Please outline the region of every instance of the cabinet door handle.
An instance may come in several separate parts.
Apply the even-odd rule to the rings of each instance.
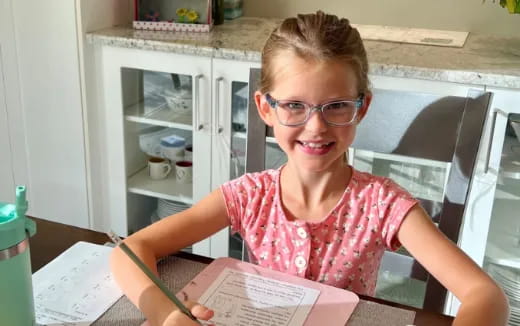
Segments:
[[[509,114],[499,109],[495,109],[493,112],[492,124],[491,126],[490,133],[487,150],[485,164],[485,168],[484,173],[487,174],[489,170],[489,166],[491,158],[491,154],[494,134],[496,122],[498,114],[505,116],[507,119],[508,115]]]
[[[204,125],[200,123],[200,81],[204,76],[201,74],[194,76],[195,81],[194,86],[194,93],[195,103],[194,114],[195,126],[196,130],[202,130],[204,127]]]
[[[215,92],[215,111],[216,115],[215,120],[215,129],[218,134],[222,133],[223,129],[224,129],[220,124],[220,102],[221,96],[220,98],[221,88],[221,84],[223,83],[224,79],[223,77],[220,77],[216,79]]]

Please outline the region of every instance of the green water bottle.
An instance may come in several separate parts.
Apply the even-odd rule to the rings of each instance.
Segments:
[[[25,185],[16,187],[16,204],[0,203],[0,324],[12,326],[32,326],[36,324],[35,319],[34,303],[32,287],[32,277],[29,246],[29,237],[35,234],[36,228],[34,221],[28,219],[25,215],[27,210],[26,191]]]

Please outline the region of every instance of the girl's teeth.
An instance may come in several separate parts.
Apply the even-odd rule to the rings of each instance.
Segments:
[[[306,146],[314,148],[320,148],[324,147],[328,145],[327,143],[312,143],[302,142],[304,146]]]

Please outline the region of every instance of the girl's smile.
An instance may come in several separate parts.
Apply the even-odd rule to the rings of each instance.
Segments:
[[[326,154],[331,150],[334,145],[334,142],[330,142],[310,141],[297,141],[297,143],[301,146],[301,150],[306,153],[310,155],[322,155]]]

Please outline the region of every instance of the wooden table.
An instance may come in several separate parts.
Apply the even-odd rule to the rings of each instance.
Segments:
[[[103,244],[111,240],[103,233],[93,231],[79,228],[36,218],[31,218],[37,223],[37,232],[30,240],[31,259],[32,269],[35,272],[78,241],[85,241],[99,244]],[[414,324],[418,326],[426,326],[433,325],[438,326],[451,325],[453,318],[451,317],[411,307],[405,306],[371,297],[359,296],[363,299],[404,309],[417,311]],[[205,263],[211,262],[210,258],[184,253],[179,253],[178,256],[189,259]]]

